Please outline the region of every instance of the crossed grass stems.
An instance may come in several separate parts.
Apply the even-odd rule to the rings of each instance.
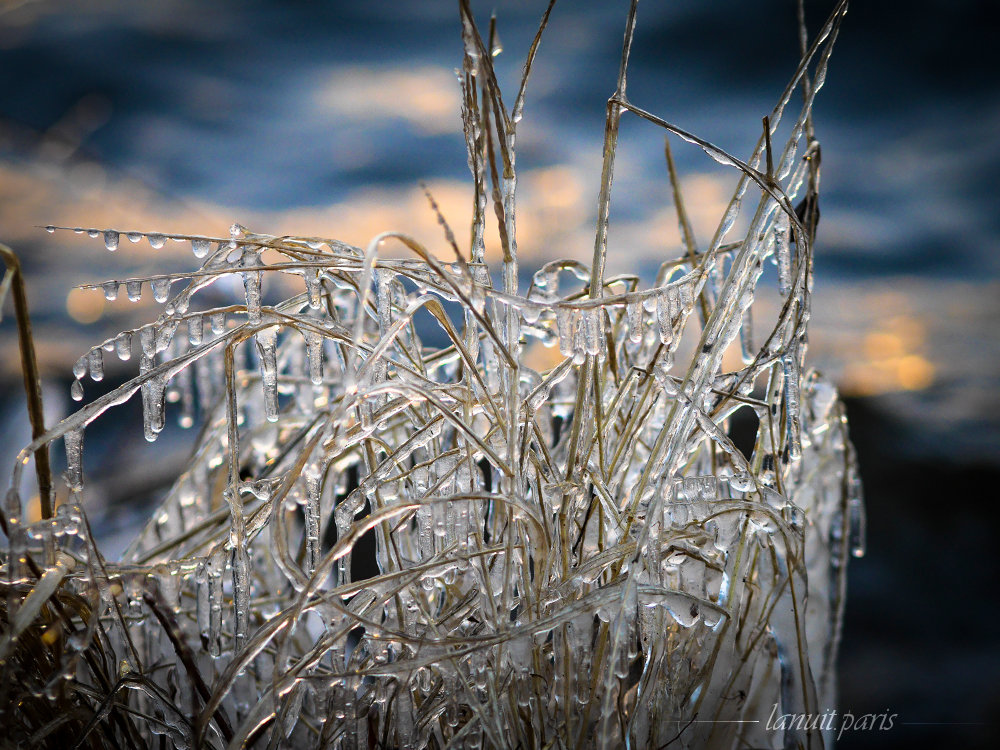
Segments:
[[[3,529],[11,541],[4,652],[8,669],[37,678],[19,708],[33,744],[73,735],[76,746],[125,746],[180,724],[196,744],[217,738],[234,747],[298,722],[323,743],[339,739],[342,723],[298,715],[300,684],[330,685],[334,693],[382,681],[384,721],[369,722],[384,747],[392,744],[390,714],[418,709],[406,688],[418,670],[449,665],[461,717],[436,713],[419,718],[445,742],[469,742],[477,732],[492,746],[585,745],[593,728],[604,745],[636,731],[635,704],[657,691],[654,664],[673,665],[669,716],[712,716],[712,703],[748,677],[739,671],[760,646],[776,603],[791,596],[800,668],[809,663],[801,630],[803,547],[799,533],[764,501],[769,488],[781,493],[800,452],[798,394],[809,305],[820,167],[810,113],[847,5],[841,1],[810,46],[800,9],[802,59],[747,162],[629,102],[625,83],[638,3],[630,6],[616,91],[608,102],[594,257],[589,269],[567,260],[548,264],[523,295],[518,289],[515,141],[529,74],[555,0],[547,6],[527,57],[513,108],[505,106],[492,64],[496,20],[484,40],[463,0],[462,118],[475,190],[468,256],[429,195],[455,262],[445,263],[416,239],[396,231],[377,236],[365,250],[324,238],[272,237],[235,227],[230,237],[143,235],[216,248],[196,272],[115,281],[184,286],[156,322],[125,333],[149,340],[169,330],[166,357],[153,356],[139,376],[101,396],[50,430],[42,429],[39,396],[29,397],[35,439],[20,454],[11,487],[34,455],[44,519],[53,516],[46,450],[59,437],[80,446],[83,426],[139,392],[147,408],[147,437],[162,429],[163,391],[205,362],[222,380],[199,390],[193,406],[204,421],[193,458],[162,507],[193,491],[201,514],[170,535],[157,515],[118,565],[103,560],[79,506],[83,484],[71,475],[67,507],[80,514],[73,544],[35,549],[22,537],[19,499],[9,498]],[[654,288],[640,291],[638,276],[604,276],[618,124],[630,112],[740,171],[739,183],[706,250],[698,250],[667,139],[665,157],[684,247],[682,257],[663,264]],[[750,586],[765,596],[756,620],[737,618],[737,598],[693,598],[642,575],[645,567],[694,539],[710,538],[723,517],[739,518],[737,540],[726,561],[703,559],[719,575],[758,566],[749,518],[768,516],[788,560],[771,582]],[[664,612],[659,615],[663,640],[634,655],[637,603],[679,598],[718,630],[733,628],[744,652],[718,682],[711,679],[722,639],[691,636]],[[752,346],[748,308],[776,227],[785,222],[796,251],[776,323],[759,347]],[[669,535],[658,522],[672,502],[662,478],[719,473],[746,481],[745,499],[728,499]],[[217,588],[223,609],[200,651],[190,646],[195,593],[181,590],[179,606],[163,590],[179,574]],[[172,666],[162,659],[147,665],[135,628],[151,614],[188,682],[186,707],[157,678]],[[667,335],[631,338],[635,312],[670,288],[686,294]],[[567,317],[575,327],[569,356],[546,373],[533,372],[523,363],[524,342],[535,336],[552,345]],[[189,312],[190,298],[235,273],[247,283],[247,303]],[[237,324],[183,351],[170,338],[179,325],[222,313]],[[555,725],[531,728],[553,681],[591,697],[575,715],[567,695]],[[259,302],[261,276],[276,273],[304,278],[308,290],[269,307]],[[741,408],[761,417],[756,447],[748,460],[727,435],[726,422]],[[596,613],[589,675],[576,676],[571,631]],[[492,286],[483,237],[490,207],[495,214],[502,253],[501,285]],[[446,531],[427,546],[417,530],[430,509],[432,525],[469,515],[465,541]],[[701,329],[684,375],[669,373],[691,315]],[[451,343],[438,349],[422,347],[414,318],[428,312]],[[235,697],[262,653],[274,660],[270,683],[252,686],[253,698]],[[363,539],[375,540],[377,573],[353,576],[352,553]],[[796,90],[802,90],[802,105],[780,152],[771,141]],[[743,240],[724,242],[749,194],[758,199]],[[746,365],[720,376],[722,355],[738,333]],[[27,385],[31,396],[30,335],[26,310],[17,305]],[[233,582],[223,590],[205,563],[231,556]],[[255,539],[265,539],[279,576],[259,574]],[[550,288],[561,273],[589,279],[561,298]],[[45,676],[74,674],[81,659],[91,679],[56,683]],[[247,444],[268,429],[279,436],[263,453]],[[379,257],[391,242],[408,249],[417,259]],[[205,674],[204,650],[231,656]],[[311,611],[330,623],[320,636],[304,622]],[[317,383],[312,357],[319,345],[328,370]],[[258,350],[260,373],[240,365],[249,347]],[[814,706],[815,697],[803,675],[801,706]],[[430,706],[443,686],[414,693]],[[415,594],[429,575],[436,581],[426,595]],[[312,514],[327,505],[325,531]],[[14,290],[23,289],[18,271],[10,270]],[[15,688],[5,679],[3,705]],[[438,471],[434,484],[416,476]],[[751,390],[764,378],[764,396]]]

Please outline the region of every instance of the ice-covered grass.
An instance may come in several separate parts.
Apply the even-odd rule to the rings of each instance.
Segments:
[[[163,746],[470,747],[820,747],[822,734],[807,725],[776,732],[762,723],[772,711],[817,714],[832,707],[846,561],[863,546],[860,491],[842,409],[831,386],[805,364],[821,153],[809,115],[847,4],[840,2],[813,42],[802,36],[802,61],[767,118],[755,150],[743,161],[628,101],[626,71],[637,6],[630,5],[618,85],[609,101],[593,263],[553,261],[519,289],[516,206],[516,140],[530,69],[552,7],[547,7],[510,106],[501,93],[492,67],[494,22],[484,39],[462,1],[462,120],[474,189],[472,232],[461,242],[441,216],[442,237],[419,238],[388,231],[361,248],[322,237],[269,236],[235,224],[224,237],[76,228],[121,253],[133,242],[189,244],[199,267],[189,272],[98,283],[106,297],[153,295],[163,314],[86,351],[74,367],[73,398],[84,399],[84,379],[102,380],[105,356],[138,360],[138,375],[38,436],[21,454],[10,487],[18,488],[26,464],[58,440],[66,452],[65,488],[43,499],[44,519],[29,524],[16,488],[6,495],[2,697],[10,738],[29,745]],[[82,455],[86,425],[133,396],[143,401],[145,439],[155,441],[171,411],[185,427],[199,426],[191,458],[149,523],[118,562],[103,559],[87,524]],[[631,113],[666,132],[666,164],[684,244],[647,289],[636,275],[606,276],[607,239],[619,121]],[[669,141],[691,143],[739,174],[739,184],[708,246],[698,247],[689,225]],[[752,303],[767,261],[775,262],[781,312],[752,336]],[[495,218],[502,247],[498,269],[485,263],[484,229]],[[279,275],[302,290],[270,305],[263,286]],[[743,418],[756,426],[753,448],[735,444],[730,423]],[[528,351],[550,349],[554,366],[533,370]],[[217,304],[233,277],[242,280],[242,296]],[[424,343],[433,327],[442,346]]]

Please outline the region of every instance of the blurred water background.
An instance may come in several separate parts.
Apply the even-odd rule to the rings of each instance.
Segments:
[[[466,227],[471,199],[454,70],[462,60],[456,4],[445,0],[341,2],[23,2],[0,2],[0,240],[18,250],[27,276],[49,424],[70,412],[70,366],[89,346],[154,313],[153,303],[105,302],[100,293],[72,288],[110,278],[191,268],[194,261],[180,245],[123,244],[113,256],[85,235],[44,232],[44,224],[224,235],[235,219],[257,232],[329,236],[363,246],[376,232],[399,228],[438,245],[442,236],[417,182],[425,180],[453,227]],[[1000,607],[988,593],[998,574],[996,489],[1000,475],[1000,214],[996,207],[1000,148],[1000,68],[994,58],[996,19],[986,2],[870,1],[852,5],[815,112],[823,165],[810,361],[836,380],[847,400],[868,494],[869,556],[853,564],[842,663],[841,709],[855,713],[899,713],[892,732],[845,732],[841,747],[996,746],[997,740]],[[606,99],[614,90],[627,1],[577,0],[557,4],[535,68],[518,139],[520,254],[528,271],[555,257],[591,258]],[[794,0],[641,1],[628,90],[633,102],[745,158],[798,59]],[[110,553],[118,551],[185,457],[191,435],[171,430],[151,449],[142,439],[138,408],[129,405],[87,430],[88,509]],[[616,172],[608,271],[640,271],[650,282],[659,264],[679,248],[660,130],[626,118]],[[674,144],[686,201],[704,245],[737,178],[695,149]],[[29,441],[13,321],[6,316],[0,329],[0,467]],[[501,81],[515,94],[520,66],[545,3],[538,0],[498,0]],[[833,3],[806,2],[811,29],[817,29]],[[130,375],[109,361],[108,389]],[[484,26],[492,5],[473,2]]]

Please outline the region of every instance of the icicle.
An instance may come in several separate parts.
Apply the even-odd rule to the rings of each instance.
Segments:
[[[199,636],[203,647],[207,647],[211,630],[210,621],[210,600],[207,567],[206,562],[202,562],[198,565],[195,577],[197,585],[196,604],[196,617]]]
[[[89,351],[88,359],[91,378],[96,382],[103,380],[104,375],[103,362],[103,350],[99,346]]]
[[[793,345],[790,352],[784,355],[782,363],[784,375],[784,392],[787,423],[787,443],[789,458],[794,461],[801,457],[800,395],[800,380],[797,347]]]
[[[237,546],[233,549],[232,568],[233,592],[233,628],[235,649],[239,650],[245,645],[248,633],[250,616],[251,571],[249,554],[245,543]]]
[[[155,250],[159,250],[165,245],[166,239],[164,235],[156,233],[147,235],[147,239],[151,247]]]
[[[571,308],[559,307],[556,310],[556,316],[560,351],[564,356],[569,357],[574,356],[574,343],[575,339],[574,322],[574,312]]]
[[[242,274],[245,288],[246,304],[248,319],[251,324],[258,324],[261,320],[261,271],[243,271]],[[260,265],[260,250],[247,247],[243,250],[242,265],[246,268],[252,268]]]
[[[778,283],[779,291],[782,296],[787,296],[791,289],[791,262],[789,238],[789,219],[785,211],[779,211],[775,219],[774,236],[775,252],[778,271]]]
[[[115,351],[120,360],[125,361],[131,359],[131,351],[132,337],[131,332],[126,331],[121,333],[115,338],[114,343]]]
[[[311,476],[307,474],[305,479],[306,489],[306,505],[304,509],[305,521],[306,543],[305,574],[312,575],[320,558],[320,505],[322,485],[320,476]],[[310,467],[306,467],[308,472]]]
[[[117,298],[119,285],[119,281],[109,281],[102,284],[102,289],[106,300],[113,301]]]
[[[602,334],[601,326],[602,318],[602,310],[595,308],[582,311],[582,325],[584,332],[584,348],[586,353],[592,355],[598,355],[602,350],[601,342]]]
[[[119,243],[119,232],[112,230],[108,230],[103,232],[104,243],[107,250],[112,252],[118,249]]]
[[[304,334],[310,381],[315,385],[321,385],[323,381],[323,337],[317,332],[306,328]]]
[[[151,286],[154,300],[159,303],[163,303],[166,302],[169,296],[171,279],[167,278],[156,278],[151,281]]]
[[[322,304],[322,294],[321,271],[317,269],[313,275],[305,271],[305,278],[308,296],[308,303],[310,308],[314,310],[320,309]]]
[[[392,301],[391,297],[394,274],[388,271],[380,269],[375,269],[376,293],[376,307],[379,319],[380,334],[383,335],[392,326]]]
[[[149,379],[141,386],[144,420],[144,436],[147,441],[154,442],[164,426],[164,409],[165,387],[164,376],[160,374]],[[140,362],[140,374],[148,373],[155,365],[153,357],[145,352],[146,347],[144,342],[144,352]],[[142,329],[144,334],[148,329]]]
[[[637,301],[633,301],[626,304],[626,310],[629,340],[636,344],[643,339],[643,331],[642,310],[641,303]]]
[[[676,289],[672,286],[668,287],[656,295],[656,316],[660,340],[665,346],[669,346],[673,340],[673,320],[678,305]]]
[[[277,375],[277,330],[274,326],[260,331],[256,335],[257,350],[260,358],[260,368],[266,418],[272,423],[278,420]]]
[[[142,283],[141,280],[127,280],[126,285],[127,299],[132,302],[136,302],[140,300],[141,296]]]
[[[84,392],[81,380],[75,379],[71,386],[71,398],[75,401],[81,401],[84,396]]]
[[[170,346],[177,328],[179,321],[175,319],[168,319],[155,329],[155,351],[158,353],[166,350]]]
[[[83,489],[82,472],[82,454],[83,428],[81,427],[66,432],[63,436],[67,461],[66,482],[69,489],[74,492],[79,492]]]
[[[206,561],[207,589],[208,627],[206,637],[208,643],[208,649],[210,656],[218,658],[221,653],[221,642],[223,591],[222,577],[226,566],[223,552],[216,552]]]

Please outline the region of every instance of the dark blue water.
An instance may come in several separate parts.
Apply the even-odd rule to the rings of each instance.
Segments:
[[[253,209],[274,209],[325,204],[368,185],[407,185],[436,177],[465,178],[463,142],[454,134],[430,136],[405,123],[360,117],[337,119],[312,100],[330,70],[349,65],[379,69],[430,65],[451,69],[460,63],[456,12],[451,2],[216,3],[209,10],[196,3],[167,2],[150,9],[127,3],[104,3],[85,11],[22,11],[24,26],[0,30],[0,118],[44,133],[84,101],[108,118],[81,142],[81,149],[112,168],[137,174],[160,192]],[[848,15],[817,110],[818,133],[825,147],[824,216],[843,222],[840,232],[826,239],[819,270],[848,277],[906,275],[982,279],[999,273],[994,183],[1000,150],[995,134],[1000,108],[988,4],[967,2],[857,3]],[[793,2],[655,2],[643,0],[631,66],[630,95],[634,102],[743,155],[759,134],[753,125],[768,111],[797,61]],[[604,101],[613,89],[626,3],[588,1],[557,5],[536,71],[538,93],[530,97],[520,162],[533,167],[565,163],[599,150]],[[502,77],[512,86],[541,8],[536,1],[498,4],[504,53],[497,60]],[[643,127],[634,136],[650,157],[633,179],[663,180],[658,131]],[[830,4],[809,2],[808,13],[815,30]],[[684,150],[679,156],[689,168],[704,157]]]

